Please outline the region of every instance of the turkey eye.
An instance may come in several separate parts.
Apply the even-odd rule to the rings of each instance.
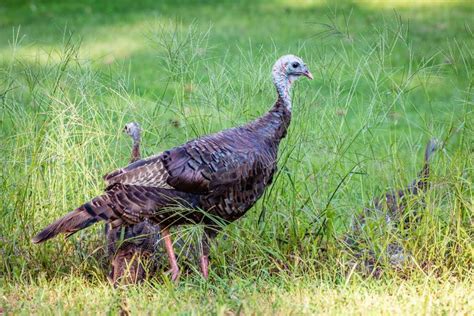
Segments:
[[[299,63],[296,62],[292,64],[292,67],[295,68],[299,67]]]

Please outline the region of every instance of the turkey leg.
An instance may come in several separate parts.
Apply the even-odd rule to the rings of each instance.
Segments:
[[[207,227],[204,229],[204,233],[201,241],[201,245],[202,253],[200,257],[200,266],[201,272],[204,278],[207,279],[208,277],[209,263],[210,245],[211,239],[214,239],[217,234],[217,228],[213,227]]]
[[[172,281],[176,281],[179,277],[179,269],[174,251],[172,242],[169,230],[169,228],[164,228],[161,230],[165,244],[165,246],[167,253],[171,270],[171,277]]]
[[[209,256],[210,255],[203,254],[202,254],[200,258],[200,264],[201,272],[205,280],[206,279],[208,278]]]

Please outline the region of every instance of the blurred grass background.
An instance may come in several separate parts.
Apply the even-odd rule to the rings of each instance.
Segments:
[[[473,100],[474,5],[469,1],[189,1],[6,1],[0,2],[0,136],[1,142],[0,301],[6,311],[29,313],[79,313],[114,312],[124,308],[136,312],[240,314],[257,313],[393,313],[452,313],[472,310],[473,217],[472,168],[474,159]],[[281,147],[280,174],[263,199],[242,219],[227,227],[212,252],[211,279],[206,283],[195,273],[182,277],[179,286],[172,286],[161,273],[145,285],[115,291],[106,284],[102,227],[91,228],[65,241],[60,238],[36,247],[28,239],[48,222],[102,191],[102,175],[127,163],[131,144],[121,131],[126,122],[136,121],[142,124],[146,156],[182,143],[191,138],[247,122],[268,110],[276,97],[270,78],[270,68],[278,57],[291,52],[304,58],[316,79],[299,81],[295,87],[292,126]],[[380,281],[352,271],[349,264],[353,258],[340,242],[352,219],[371,199],[391,188],[401,188],[411,181],[421,167],[424,145],[432,136],[446,141],[446,147],[433,158],[432,189],[427,193],[420,223],[401,236],[384,225],[365,234],[369,244],[380,250],[379,263],[385,272]],[[401,269],[393,269],[383,260],[383,248],[394,239],[402,243],[414,257]]]

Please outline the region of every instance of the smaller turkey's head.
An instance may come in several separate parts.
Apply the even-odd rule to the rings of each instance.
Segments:
[[[130,136],[131,136],[134,142],[140,142],[140,138],[141,130],[139,124],[135,122],[131,122],[126,124],[123,131]]]

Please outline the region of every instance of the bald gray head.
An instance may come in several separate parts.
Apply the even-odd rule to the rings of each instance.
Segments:
[[[293,81],[300,77],[300,76],[304,76],[310,79],[314,79],[311,73],[304,62],[301,58],[291,54],[289,55],[285,55],[279,58],[274,65],[272,70],[274,79],[279,78],[277,79],[284,77],[292,79]]]
[[[124,132],[130,136],[131,136],[134,142],[136,143],[140,142],[141,130],[139,124],[135,122],[130,122],[132,123],[127,123],[124,128]]]
[[[425,162],[429,162],[434,152],[436,152],[438,149],[443,147],[443,142],[436,138],[431,138],[428,143],[425,150]]]
[[[291,108],[290,89],[293,82],[302,76],[309,78],[310,80],[314,78],[313,77],[307,66],[301,58],[294,55],[284,55],[278,59],[274,65],[272,70],[272,74],[273,80],[280,98],[281,98],[289,110]]]

